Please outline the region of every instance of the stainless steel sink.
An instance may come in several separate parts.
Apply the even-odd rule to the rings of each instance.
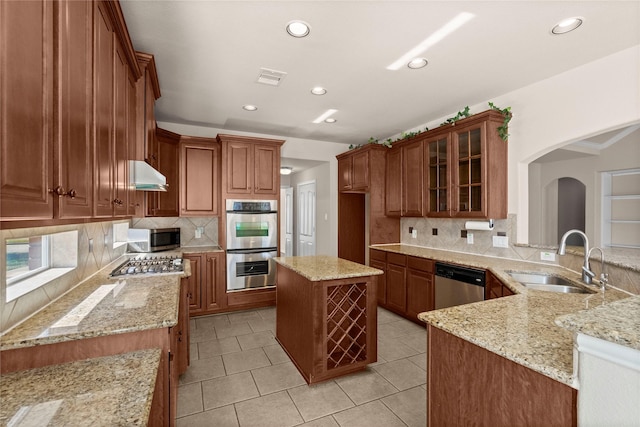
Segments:
[[[529,289],[544,291],[566,293],[593,293],[590,290],[562,277],[554,275],[548,275],[540,273],[525,273],[514,272],[509,273],[511,277]]]

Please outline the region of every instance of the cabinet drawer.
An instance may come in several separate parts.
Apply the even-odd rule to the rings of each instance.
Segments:
[[[433,272],[433,264],[434,264],[432,260],[418,257],[409,256],[407,257],[408,267],[413,269],[422,271],[427,272]]]
[[[372,250],[374,249],[370,250],[370,259],[372,260],[376,260],[386,262],[386,252],[379,250]]]
[[[387,261],[389,264],[393,264],[402,266],[406,266],[406,261],[407,257],[404,255],[399,254],[389,252],[391,253],[387,253]]]

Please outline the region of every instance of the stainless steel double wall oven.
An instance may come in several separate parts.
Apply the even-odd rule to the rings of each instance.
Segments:
[[[252,288],[275,286],[276,280],[276,267],[273,258],[277,256],[278,228],[277,201],[273,200],[226,200],[226,235],[227,271],[227,291],[234,291]]]

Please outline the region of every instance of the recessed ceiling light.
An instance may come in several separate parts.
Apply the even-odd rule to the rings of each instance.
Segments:
[[[319,86],[317,87],[312,88],[311,93],[315,95],[323,95],[327,93],[327,90],[324,88]]]
[[[335,123],[337,120],[334,118],[328,118],[323,121],[326,123]]]
[[[286,29],[289,34],[294,37],[299,38],[306,37],[310,32],[310,28],[308,24],[302,21],[295,20],[297,21],[292,21],[287,24]]]
[[[317,124],[322,122],[324,121],[338,111],[335,109],[330,109],[324,112],[324,113],[314,120],[313,119],[313,123]]]
[[[561,21],[552,28],[551,33],[556,35],[563,34],[570,32],[576,29],[583,23],[583,19],[578,17],[571,17],[573,18],[568,18]]]
[[[476,15],[466,12],[462,12],[433,33],[426,39],[406,53],[393,63],[385,68],[389,70],[398,70],[414,58],[418,57],[431,47],[436,44],[471,20]]]
[[[255,111],[259,108],[257,106],[248,104],[247,105],[243,105],[242,108],[247,111]]]
[[[424,58],[416,58],[412,60],[407,64],[408,68],[415,69],[419,69],[425,67],[428,63],[428,61]]]

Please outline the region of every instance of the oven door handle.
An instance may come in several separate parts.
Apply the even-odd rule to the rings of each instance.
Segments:
[[[271,247],[269,248],[264,248],[242,249],[227,249],[226,253],[235,254],[248,254],[257,253],[272,252],[277,251],[277,247]]]

